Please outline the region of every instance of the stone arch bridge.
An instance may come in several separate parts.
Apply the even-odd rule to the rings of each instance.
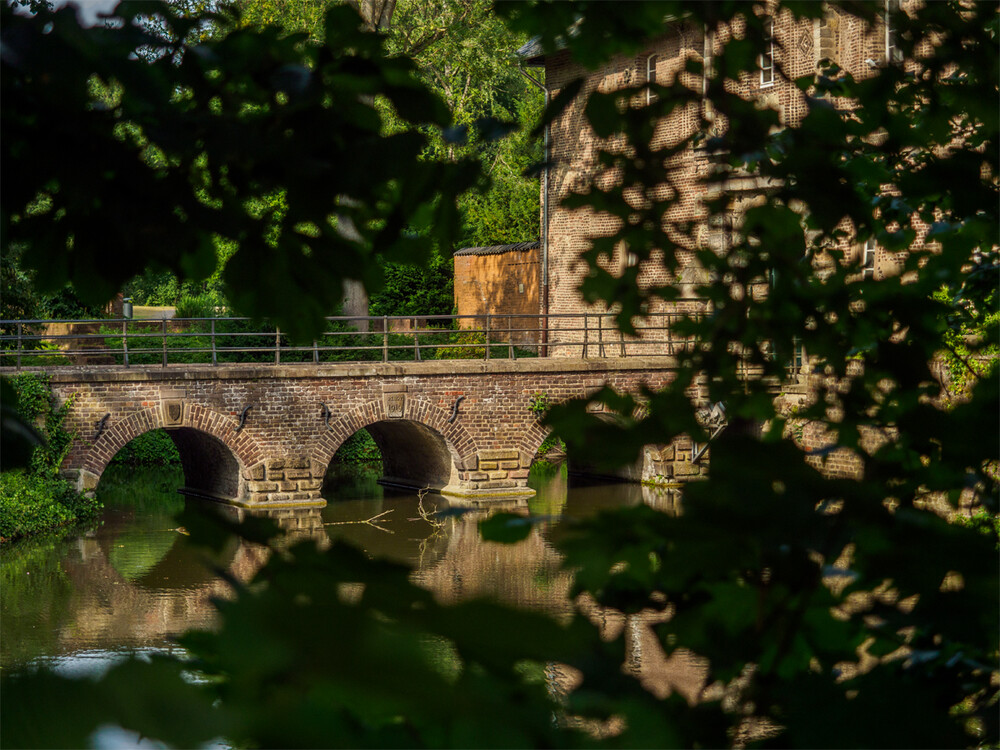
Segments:
[[[63,464],[63,472],[83,491],[95,489],[107,464],[126,443],[149,430],[165,428],[181,452],[187,493],[250,508],[323,505],[320,489],[330,461],[342,443],[362,427],[368,429],[383,453],[384,481],[414,488],[428,487],[447,495],[473,501],[534,494],[527,486],[528,469],[547,433],[529,407],[534,394],[545,393],[551,403],[587,395],[606,384],[625,391],[663,387],[674,377],[674,361],[668,357],[632,357],[613,360],[541,359],[388,363],[137,367],[47,369],[57,401],[71,400],[66,426],[77,435]],[[674,474],[670,461],[681,462],[675,474],[692,476],[704,470],[691,461],[691,452],[668,455],[648,450],[646,464],[633,469],[632,479]]]

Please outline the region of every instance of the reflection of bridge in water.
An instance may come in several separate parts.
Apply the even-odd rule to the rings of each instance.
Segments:
[[[78,538],[61,566],[75,588],[57,638],[60,653],[129,648],[160,647],[191,628],[211,628],[217,623],[213,599],[230,597],[231,587],[208,567],[216,564],[237,580],[250,581],[269,556],[266,548],[235,540],[210,561],[181,534],[160,524],[161,528],[135,533],[111,528],[98,535]],[[398,508],[412,520],[400,517],[396,526],[406,534],[416,566],[412,578],[446,604],[479,597],[491,597],[510,605],[544,611],[561,620],[571,615],[573,604],[569,601],[570,573],[561,567],[561,558],[549,538],[560,531],[556,522],[534,524],[527,540],[511,545],[482,542],[477,525],[488,511],[470,511],[426,523],[407,508]],[[656,618],[649,614],[626,617],[583,600],[576,604],[609,640],[625,631],[626,669],[635,673],[658,695],[674,689],[691,698],[700,688],[704,673],[693,660],[678,657],[667,660],[651,628]],[[289,532],[282,545],[309,538],[323,547],[341,540],[358,543],[390,537],[362,524],[325,525],[320,509],[291,510],[271,511]],[[631,503],[641,502],[667,509],[677,509],[677,491],[630,486]],[[593,487],[593,503],[599,506],[621,505],[622,487]],[[558,487],[541,489],[540,498],[550,502],[552,511],[561,509]],[[523,503],[504,507],[507,511],[528,512]],[[560,679],[568,689],[574,678],[565,673]],[[128,552],[129,544],[143,545],[142,551]]]

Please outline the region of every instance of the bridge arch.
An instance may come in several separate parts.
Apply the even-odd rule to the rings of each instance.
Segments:
[[[314,459],[328,469],[334,455],[344,441],[361,429],[366,429],[373,437],[383,456],[383,481],[419,489],[426,487],[437,490],[458,483],[460,467],[466,462],[475,459],[475,442],[458,419],[450,421],[446,413],[427,399],[406,395],[402,409],[390,415],[386,408],[385,399],[371,400],[353,409],[331,424],[331,429],[324,438]]]
[[[571,452],[567,452],[565,459],[571,474],[598,479],[605,479],[632,482],[642,482],[647,451],[645,448],[633,463],[611,470],[583,462]],[[549,437],[549,432],[543,428],[540,423],[536,423],[533,429],[526,432],[521,444],[520,451],[532,457],[532,462],[539,459],[538,452],[542,444]],[[606,423],[618,423],[622,420],[618,415],[596,411],[593,416]]]
[[[111,460],[128,442],[147,432],[163,427],[176,446],[180,455],[185,478],[185,489],[202,496],[227,501],[237,500],[246,494],[244,475],[246,468],[263,459],[263,451],[249,435],[237,431],[238,422],[230,416],[198,405],[187,404],[180,424],[166,424],[160,407],[141,409],[111,423],[77,459],[77,466],[65,466],[64,470],[80,469],[79,489],[94,490]]]

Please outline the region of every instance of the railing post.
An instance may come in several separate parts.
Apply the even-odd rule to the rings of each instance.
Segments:
[[[674,316],[668,312],[666,315],[666,355],[673,356],[672,331],[672,324]]]
[[[603,313],[598,316],[598,337],[599,357],[604,359],[605,355],[605,351],[603,341]]]
[[[487,312],[485,316],[485,337],[486,341],[485,352],[485,359],[489,360],[491,355],[490,350],[490,314]]]
[[[161,331],[162,353],[162,366],[167,367],[168,360],[166,340],[167,330],[167,321],[164,317],[161,321]]]
[[[318,344],[317,340],[313,340],[313,360],[314,364],[319,364],[319,359]]]
[[[621,357],[627,357],[625,342],[624,341],[624,335],[623,331],[619,330],[620,354]]]
[[[213,317],[211,320],[211,343],[212,365],[217,367],[217,355],[216,332],[216,322]]]
[[[123,363],[125,367],[129,367],[129,357],[127,341],[127,319],[123,319],[122,323],[123,347]]]
[[[514,318],[508,317],[507,320],[507,331],[509,354],[509,359],[516,359],[513,341],[513,322]]]
[[[588,332],[589,324],[589,313],[584,312],[583,349],[583,358],[588,358],[589,350],[589,336]]]
[[[389,334],[389,330],[387,316],[383,316],[383,362],[388,362],[388,356],[389,346],[388,342]]]
[[[22,329],[23,325],[20,321],[17,324],[17,369],[20,370],[21,368],[21,361],[23,345],[22,340]]]
[[[414,343],[415,361],[421,361],[420,349],[418,339],[418,332],[414,326],[413,332]],[[414,324],[415,326],[415,318],[414,320]]]
[[[280,364],[280,327],[276,326],[275,339],[275,365]]]

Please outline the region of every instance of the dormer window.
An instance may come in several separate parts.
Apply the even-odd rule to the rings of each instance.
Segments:
[[[760,79],[760,88],[773,87],[775,79],[774,32],[773,18],[768,17],[763,20],[763,27],[765,47],[763,52],[759,57]]]
[[[656,84],[657,78],[656,66],[658,61],[658,55],[653,54],[646,57],[646,84]],[[656,95],[647,87],[646,98],[647,105],[652,103],[656,99]]]

